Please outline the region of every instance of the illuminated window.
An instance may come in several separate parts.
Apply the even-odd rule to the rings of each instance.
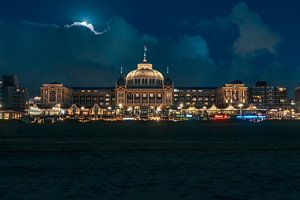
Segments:
[[[51,91],[50,94],[50,96],[49,101],[52,102],[56,102],[56,92],[55,91]]]

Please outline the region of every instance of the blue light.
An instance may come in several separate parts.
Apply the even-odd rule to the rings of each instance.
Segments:
[[[237,119],[251,119],[249,120],[254,119],[258,119],[263,120],[267,117],[266,116],[262,115],[241,115],[243,116],[239,115],[238,114]]]

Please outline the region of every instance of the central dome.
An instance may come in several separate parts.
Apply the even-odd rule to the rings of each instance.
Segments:
[[[164,78],[162,74],[158,71],[153,69],[153,68],[152,64],[148,63],[146,57],[146,50],[145,50],[143,63],[141,63],[137,65],[137,69],[132,71],[127,74],[126,79],[126,83],[128,87],[154,87],[159,87],[163,86]]]

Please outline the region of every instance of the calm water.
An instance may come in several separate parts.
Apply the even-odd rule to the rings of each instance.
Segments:
[[[102,122],[83,124],[69,122],[55,125],[27,125],[19,123],[0,122],[0,199],[140,199],[282,199],[300,199],[300,122],[286,121],[279,122],[250,123],[224,122],[217,123],[209,122],[187,122],[173,123],[151,122],[126,122],[114,123]]]

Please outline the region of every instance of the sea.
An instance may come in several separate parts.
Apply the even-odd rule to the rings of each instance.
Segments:
[[[131,199],[136,200],[149,199],[182,199],[227,200],[300,199],[300,121],[266,121],[259,123],[244,121],[186,121],[182,122],[140,121],[108,122],[101,121],[84,123],[73,121],[65,121],[54,124],[25,124],[19,121],[0,121],[0,199],[113,199]]]

